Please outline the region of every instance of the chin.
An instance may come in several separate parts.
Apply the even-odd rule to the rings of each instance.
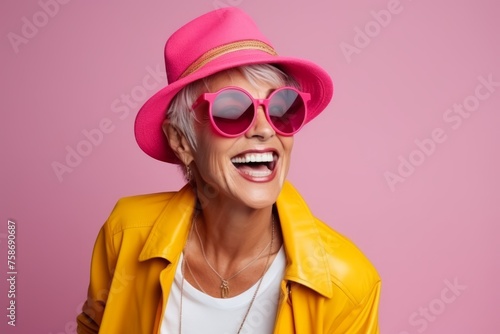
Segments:
[[[239,199],[243,203],[248,207],[254,209],[261,209],[269,207],[273,205],[276,201],[281,191],[282,185],[278,183],[276,179],[272,182],[255,184],[247,184],[237,189],[235,194]]]

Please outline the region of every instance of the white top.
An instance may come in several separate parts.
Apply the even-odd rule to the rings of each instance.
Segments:
[[[183,287],[182,334],[236,334],[239,328],[257,287],[258,282],[248,290],[234,297],[224,299],[211,297],[198,290],[185,280]],[[280,290],[280,286],[285,270],[286,260],[283,247],[282,246],[264,277],[257,296],[244,324],[241,333],[253,333],[264,334],[273,332]],[[161,327],[161,334],[179,334],[181,284],[183,279],[182,272],[182,266],[183,254],[179,262],[171,289]]]

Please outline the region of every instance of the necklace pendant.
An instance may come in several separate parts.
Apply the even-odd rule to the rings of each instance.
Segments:
[[[221,298],[227,298],[229,295],[229,284],[227,280],[222,280],[221,283],[221,287],[220,285],[221,291]]]

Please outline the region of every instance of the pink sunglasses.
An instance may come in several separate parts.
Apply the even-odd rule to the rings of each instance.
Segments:
[[[222,89],[214,93],[204,93],[193,103],[192,110],[196,109],[202,102],[209,102],[209,113],[212,126],[220,135],[227,137],[237,137],[249,130],[254,123],[256,119],[258,108],[261,104],[264,108],[267,120],[278,134],[285,136],[291,136],[298,132],[304,124],[307,114],[307,103],[310,99],[310,94],[299,91],[292,87],[281,87],[272,92],[267,99],[254,99],[250,93],[239,87],[234,87],[230,86]]]

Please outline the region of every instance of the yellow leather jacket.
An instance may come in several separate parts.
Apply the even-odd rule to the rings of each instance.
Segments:
[[[137,196],[121,199],[100,231],[93,251],[88,298],[78,319],[78,333],[135,334],[158,333],[178,262],[189,232],[196,197],[190,187],[186,186],[178,192]],[[276,203],[282,230],[287,263],[282,284],[274,333],[286,334],[353,333],[371,334],[379,333],[377,316],[380,293],[380,278],[372,265],[356,246],[348,240],[314,217],[301,197],[290,184],[286,183]]]

